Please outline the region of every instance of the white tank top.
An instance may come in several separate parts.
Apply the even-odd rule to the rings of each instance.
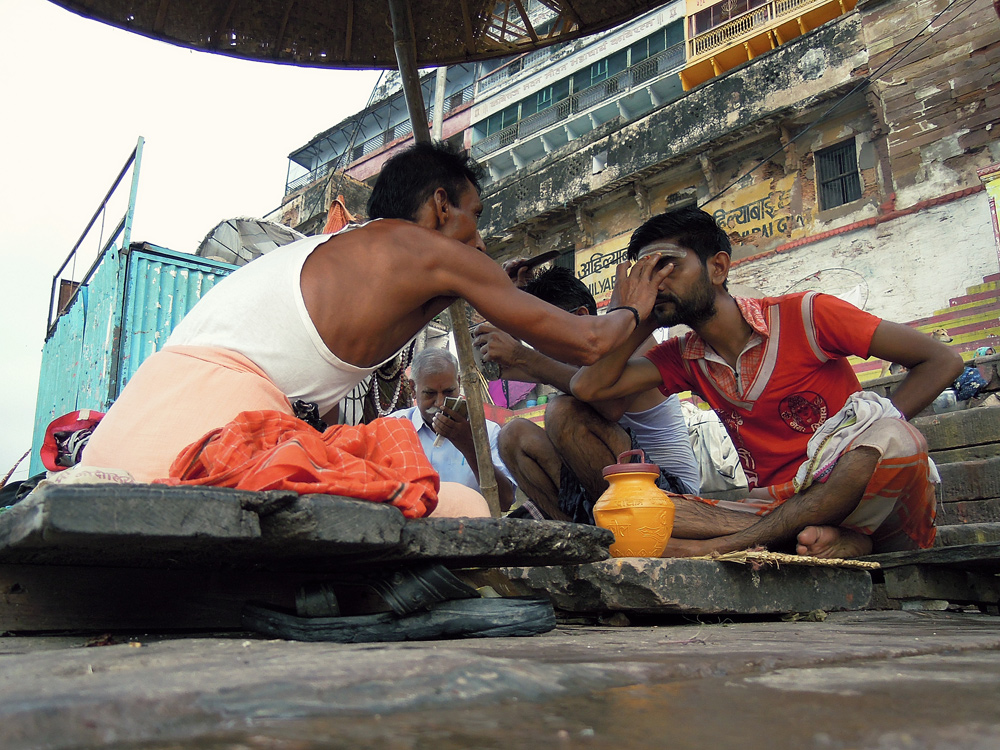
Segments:
[[[700,469],[690,443],[689,434],[678,397],[675,393],[659,404],[644,411],[625,413],[618,423],[631,429],[650,462],[662,467],[681,480],[688,488],[689,493],[697,495],[700,490]]]
[[[321,415],[338,403],[377,367],[360,367],[341,361],[324,343],[309,315],[302,297],[300,275],[305,261],[316,247],[329,239],[332,235],[319,235],[305,238],[276,249],[254,260],[223,279],[204,295],[173,330],[165,346],[178,345],[220,347],[239,352],[260,367],[291,401],[300,399],[317,404]]]

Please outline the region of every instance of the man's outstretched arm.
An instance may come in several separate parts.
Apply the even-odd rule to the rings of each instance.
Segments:
[[[428,236],[421,249],[429,266],[427,277],[438,296],[463,297],[481,314],[500,328],[559,361],[577,365],[592,363],[621,343],[635,327],[635,317],[627,310],[620,310],[601,316],[575,316],[516,288],[497,264],[482,253],[439,236]],[[648,316],[655,302],[658,286],[668,271],[656,268],[657,257],[649,256],[629,267],[627,263],[620,264],[617,271],[620,304],[635,308],[640,318]],[[438,247],[446,247],[449,252],[430,252]]]
[[[943,390],[951,385],[963,369],[963,360],[956,350],[908,326],[883,320],[875,330],[870,347],[870,355],[908,367],[908,374],[892,394],[891,400],[907,418],[912,418],[930,404]]]
[[[529,347],[488,323],[483,323],[477,328],[474,343],[482,353],[484,360],[500,364],[502,375],[505,379],[541,383],[554,387],[563,393],[570,394],[572,377],[578,371],[579,367],[559,362]],[[630,409],[636,397],[629,396],[609,401],[590,402],[591,407],[609,421],[616,422]],[[641,353],[656,343],[649,337],[637,351]]]
[[[634,396],[662,384],[662,378],[655,365],[643,356],[631,356],[656,327],[650,320],[644,320],[622,345],[594,364],[580,368],[571,380],[571,391],[575,397],[585,402],[608,401]]]

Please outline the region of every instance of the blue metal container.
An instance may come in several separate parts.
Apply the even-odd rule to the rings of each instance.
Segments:
[[[70,304],[53,326],[44,346],[35,415],[31,457],[30,476],[45,470],[38,453],[47,427],[55,417],[80,409],[107,410],[144,359],[162,347],[173,328],[204,294],[219,280],[235,270],[238,266],[173,251],[147,243],[135,243],[123,251],[111,245],[95,263]]]

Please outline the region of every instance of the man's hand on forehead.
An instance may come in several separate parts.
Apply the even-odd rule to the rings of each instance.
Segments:
[[[637,261],[655,253],[664,258],[684,258],[689,250],[673,242],[661,240],[649,244],[640,249],[637,255]]]

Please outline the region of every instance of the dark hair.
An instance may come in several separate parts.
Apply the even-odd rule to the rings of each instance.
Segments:
[[[445,142],[415,144],[389,159],[382,169],[367,203],[368,218],[396,218],[415,220],[418,210],[438,188],[444,188],[450,203],[456,207],[466,188],[466,180],[470,181],[478,192],[482,189],[479,182],[483,174],[482,168],[463,151],[458,150]]]
[[[572,312],[582,306],[586,306],[591,315],[597,315],[596,301],[586,285],[575,276],[569,269],[561,267],[553,267],[538,276],[524,287],[524,291],[565,310]]]
[[[703,265],[720,251],[731,255],[731,245],[728,237],[711,215],[695,206],[691,205],[660,214],[648,220],[632,233],[628,248],[628,259],[635,261],[642,247],[659,240],[673,238],[682,246],[695,252],[699,257]]]

